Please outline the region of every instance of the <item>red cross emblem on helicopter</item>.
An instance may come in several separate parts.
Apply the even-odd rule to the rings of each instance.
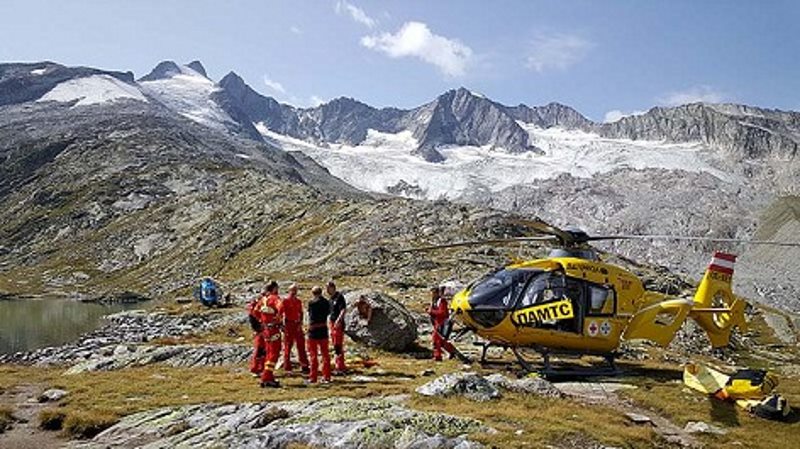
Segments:
[[[596,321],[591,321],[587,329],[590,336],[594,336],[598,335],[599,327]]]

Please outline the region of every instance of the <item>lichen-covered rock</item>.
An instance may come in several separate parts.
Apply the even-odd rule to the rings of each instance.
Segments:
[[[501,394],[497,387],[490,382],[485,378],[475,373],[467,372],[446,374],[436,379],[417,388],[416,392],[425,396],[443,396],[443,397],[460,395],[472,400],[482,402],[500,398]]]
[[[497,373],[486,377],[486,380],[491,384],[500,389],[523,394],[528,394],[546,397],[556,398],[563,397],[563,393],[550,382],[540,377],[525,377],[521,379],[511,379],[501,374]]]
[[[417,338],[417,324],[414,316],[398,301],[379,292],[364,290],[360,290],[345,294],[348,305],[345,320],[345,332],[353,340],[370,346],[393,352],[401,352],[410,346]]]
[[[150,449],[184,447],[286,448],[292,442],[313,447],[360,448],[443,448],[466,449],[481,447],[467,438],[466,434],[491,430],[476,420],[435,413],[421,412],[408,409],[399,402],[387,399],[373,399],[327,398],[329,399],[250,404],[221,405],[205,404],[161,409],[128,416],[90,441],[73,443],[71,447],[77,449],[140,447]]]
[[[162,363],[177,367],[188,367],[234,365],[240,365],[246,362],[252,351],[249,346],[233,344],[189,344],[183,345],[154,346],[150,345],[130,346],[119,346],[109,355],[98,354],[71,367],[65,374],[76,374],[94,371],[109,371],[132,367],[149,365],[155,363]],[[119,348],[125,348],[124,352]]]

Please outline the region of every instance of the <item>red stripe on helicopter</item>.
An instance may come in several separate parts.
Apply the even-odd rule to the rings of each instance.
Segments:
[[[731,262],[735,262],[737,256],[735,255],[730,254],[721,252],[715,252],[713,256],[713,258],[718,259],[722,259]]]
[[[718,265],[712,263],[708,268],[709,271],[713,271],[722,273],[730,275],[732,275],[734,271],[733,268],[729,268]]]

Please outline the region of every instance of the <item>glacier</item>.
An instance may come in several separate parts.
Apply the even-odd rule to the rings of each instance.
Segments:
[[[333,175],[362,190],[381,193],[390,193],[391,188],[398,185],[411,185],[414,193],[400,193],[411,197],[433,199],[443,198],[454,199],[477,190],[497,192],[513,186],[535,185],[538,180],[553,179],[563,174],[584,178],[625,168],[636,169],[656,168],[692,172],[706,172],[728,183],[741,183],[740,179],[715,167],[713,153],[701,142],[679,143],[605,138],[592,133],[555,127],[544,129],[531,124],[519,122],[529,135],[531,143],[543,150],[543,154],[529,153],[515,154],[492,146],[453,146],[438,149],[446,159],[440,163],[428,162],[413,153],[419,144],[410,131],[404,131],[394,134],[369,130],[365,141],[357,145],[329,143],[319,144],[290,137],[270,131],[263,123],[255,123],[256,128],[268,142],[286,151],[301,151],[328,169]]]

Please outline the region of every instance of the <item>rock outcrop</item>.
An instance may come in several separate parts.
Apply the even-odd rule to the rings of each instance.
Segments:
[[[327,399],[268,403],[223,405],[203,404],[149,411],[125,417],[120,422],[89,441],[72,443],[70,447],[74,449],[125,448],[135,446],[149,449],[171,447],[230,447],[253,448],[285,448],[291,443],[323,448],[441,448],[466,449],[481,447],[468,438],[466,434],[489,430],[478,421],[436,413],[418,412],[405,407],[400,400],[378,399],[358,400],[334,397]]]
[[[462,396],[474,401],[483,402],[501,398],[501,393],[495,385],[487,379],[475,373],[467,372],[446,374],[417,388],[416,392],[424,396],[439,396],[443,397],[456,396]]]
[[[232,365],[245,365],[252,352],[252,348],[246,345],[228,344],[181,344],[160,346],[144,345],[119,345],[113,348],[104,348],[86,360],[78,363],[67,370],[65,374],[77,374],[94,371],[108,371],[160,363],[175,367],[198,367]]]

